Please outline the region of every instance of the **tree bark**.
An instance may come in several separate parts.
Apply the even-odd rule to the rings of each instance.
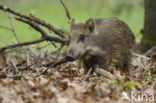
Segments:
[[[144,52],[145,52],[149,49],[155,45],[156,45],[156,0],[144,0],[145,2],[145,18],[144,29],[142,31],[143,36],[141,42],[141,51]]]

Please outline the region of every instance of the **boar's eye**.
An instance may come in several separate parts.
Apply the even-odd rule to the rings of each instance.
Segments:
[[[79,36],[79,38],[78,42],[84,42],[85,40],[85,38],[86,36],[82,34]]]

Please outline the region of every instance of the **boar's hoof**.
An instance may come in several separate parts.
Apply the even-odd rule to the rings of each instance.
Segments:
[[[66,58],[68,61],[73,61],[76,60],[72,57],[67,55]]]

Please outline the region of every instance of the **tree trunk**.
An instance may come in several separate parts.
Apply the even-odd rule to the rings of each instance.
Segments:
[[[144,52],[145,52],[149,49],[155,45],[156,45],[156,0],[145,0],[145,18],[144,29],[142,31],[143,36],[141,42],[141,51]]]

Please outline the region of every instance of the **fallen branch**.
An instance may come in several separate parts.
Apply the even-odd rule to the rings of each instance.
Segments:
[[[39,43],[46,40],[44,39],[46,38],[42,38],[40,39],[28,42],[21,43],[10,45],[0,48],[0,52],[2,52],[6,50],[7,49],[18,47],[26,46],[29,45]]]
[[[5,12],[9,12],[9,13],[13,14],[22,18],[28,19],[28,20],[36,22],[36,23],[46,27],[47,28],[52,31],[56,34],[63,38],[67,38],[65,36],[61,31],[50,24],[45,22],[46,21],[41,20],[38,18],[34,16],[30,15],[28,16],[15,11],[15,10],[12,9],[7,7],[8,6],[2,5],[0,5],[0,9]]]
[[[63,58],[55,62],[52,62],[46,65],[47,66],[48,66],[46,70],[43,71],[43,72],[36,76],[37,77],[41,75],[46,73],[49,69],[53,68],[61,64],[68,62],[69,61],[65,58]]]
[[[9,78],[18,79],[20,79],[24,76],[22,74],[10,75],[12,74],[9,74],[5,75]]]
[[[145,56],[148,56],[149,57],[152,52],[153,54],[155,50],[156,53],[156,46],[153,46],[152,48],[148,50],[145,54]]]
[[[43,41],[53,41],[58,42],[64,44],[68,44],[69,40],[67,39],[56,37],[48,35],[47,33],[36,24],[32,21],[21,18],[17,18],[16,16],[16,20],[18,20],[28,24],[37,31],[41,33],[42,36],[41,39],[36,40],[28,42],[21,43],[15,44],[0,48],[0,52],[3,52],[4,50],[16,47],[26,46],[29,45],[39,43]]]
[[[45,40],[49,41],[53,41],[65,44],[67,44],[69,40],[68,39],[56,37],[49,35],[42,29],[36,24],[33,22],[32,21],[21,18],[17,18],[16,16],[16,20],[18,20],[24,22],[28,24],[37,31],[41,33],[42,37],[46,39]]]
[[[114,80],[120,79],[115,75],[114,75],[111,73],[105,70],[98,68],[96,72],[105,77],[111,79],[116,79]]]
[[[152,59],[146,56],[147,55],[143,55],[136,53],[133,54],[133,55],[138,58],[142,58],[147,60],[151,60]]]
[[[13,14],[17,16],[18,16],[20,17],[15,17],[16,20],[23,22],[31,26],[32,28],[41,33],[42,37],[41,35],[41,39],[36,40],[28,42],[20,43],[19,38],[18,40],[17,34],[14,28],[13,21],[12,23],[12,18],[13,17],[9,16],[11,22],[12,28],[13,29],[4,28],[10,30],[15,34],[15,35],[18,42],[18,44],[15,44],[0,48],[0,52],[4,51],[4,50],[16,47],[19,47],[33,44],[38,43],[43,41],[47,41],[56,42],[63,44],[68,44],[69,40],[67,39],[66,38],[64,34],[58,29],[57,29],[51,25],[42,20],[39,19],[34,16],[30,15],[31,16],[24,15],[20,13],[15,11],[15,10],[9,8],[3,5],[0,5],[0,8],[1,10],[6,12],[6,11]],[[40,28],[38,24],[42,24],[41,25],[46,27],[54,32],[54,33],[59,35],[61,37],[50,36],[52,35],[47,34],[44,30]],[[62,3],[64,4],[64,7],[66,7],[63,1]],[[69,11],[68,14],[69,18],[70,17],[69,15]],[[67,7],[66,10],[68,11]]]
[[[15,15],[15,19],[19,21],[27,24],[33,28],[33,29],[37,31],[41,34],[41,38],[39,39],[27,42],[20,43],[19,39],[18,38],[17,34],[14,28],[14,25],[12,21],[12,18],[13,17],[9,16],[11,23],[12,29],[6,27],[5,29],[11,30],[15,35],[18,42],[17,44],[9,45],[5,47],[0,48],[0,52],[1,52],[7,49],[18,47],[25,46],[38,43],[45,41],[51,41],[55,47],[55,44],[53,42],[61,43],[62,47],[64,46],[62,45],[67,45],[69,43],[69,39],[67,39],[63,32],[60,30],[56,28],[50,24],[45,22],[46,21],[41,20],[38,18],[30,14],[29,16],[25,15],[3,5],[0,5],[0,10],[2,10],[2,11],[10,13]],[[66,58],[62,58],[64,59],[56,60],[55,61],[55,62],[47,64],[46,66],[48,66],[46,70],[42,73],[40,74],[44,74],[48,69],[52,67],[57,67],[55,66],[59,65],[68,61]],[[41,25],[47,28],[52,31],[60,37],[54,36],[52,36],[45,32],[39,25]],[[70,21],[71,17],[69,13],[68,9],[65,4],[63,0],[60,0],[60,1],[64,8],[66,12],[67,16]]]

